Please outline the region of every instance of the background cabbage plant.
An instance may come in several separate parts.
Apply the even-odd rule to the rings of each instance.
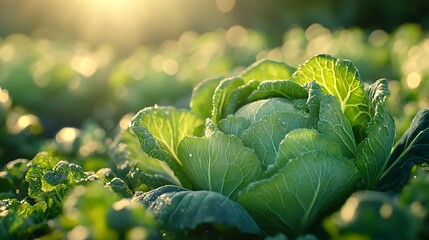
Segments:
[[[292,237],[305,232],[325,215],[335,210],[355,191],[364,189],[385,190],[401,187],[408,175],[397,176],[400,180],[391,184],[387,181],[396,173],[404,160],[401,154],[389,159],[395,139],[395,124],[386,106],[386,99],[389,93],[387,80],[381,79],[368,86],[364,86],[356,67],[348,60],[334,58],[328,55],[317,55],[305,62],[296,69],[284,63],[267,60],[257,62],[236,76],[206,80],[194,87],[189,110],[155,106],[143,109],[132,119],[126,141],[133,142],[132,135],[136,136],[143,151],[140,155],[144,160],[140,167],[147,185],[157,189],[135,196],[133,200],[143,202],[160,221],[164,229],[172,232],[195,228],[200,224],[218,224],[233,227],[244,233],[264,235],[273,235],[280,232]]]

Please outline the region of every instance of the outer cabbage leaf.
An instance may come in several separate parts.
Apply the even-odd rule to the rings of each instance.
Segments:
[[[301,85],[315,80],[321,87],[324,93],[333,95],[339,100],[341,109],[344,114],[350,122],[355,133],[355,134],[362,133],[371,118],[370,111],[367,98],[366,93],[360,80],[359,74],[355,66],[350,61],[342,59],[336,59],[328,55],[322,54],[312,58],[299,67],[293,76],[293,80]],[[355,136],[358,143],[366,136]]]
[[[413,120],[410,127],[401,137],[395,146],[389,158],[387,164],[388,168],[384,172],[381,178],[378,188],[382,190],[401,190],[409,178],[412,167],[418,165],[425,163],[429,164],[429,109],[426,109],[419,111]]]
[[[131,189],[134,190],[138,188],[143,184],[153,188],[169,184],[180,184],[179,180],[174,175],[174,174],[165,162],[151,157],[144,152],[143,152],[139,142],[135,135],[128,128],[128,130],[121,132],[116,138],[109,150],[109,154],[111,158],[116,166],[118,174],[121,178],[125,180]]]
[[[257,62],[248,67],[245,71],[240,77],[246,82],[253,80],[263,81],[272,80],[276,80],[289,79],[292,77],[292,73],[296,70],[290,66],[285,63],[277,62],[270,60],[263,60],[258,62]]]
[[[131,128],[137,137],[144,152],[151,156],[151,157],[165,161],[181,181],[185,181],[185,176],[181,172],[180,166],[183,164],[177,154],[177,149],[180,140],[189,135],[195,135],[197,136],[202,134],[203,121],[191,112],[187,110],[182,110],[171,107],[150,107],[142,110],[131,120]]]
[[[388,165],[388,158],[391,152],[391,151],[395,137],[395,126],[394,121],[388,111],[385,101],[388,94],[385,92],[387,88],[387,82],[380,81],[382,82],[377,82],[370,88],[379,90],[371,91],[380,96],[373,95],[371,98],[375,113],[368,125],[367,128],[368,137],[366,138],[359,144],[357,157],[355,161],[362,177],[364,186],[363,187],[367,189],[373,189],[375,188],[383,173]]]
[[[355,185],[358,178],[357,172],[351,161],[326,153],[320,151],[304,152],[299,157],[289,161],[286,167],[279,170],[277,174],[268,179],[266,179],[253,183],[240,194],[238,201],[254,218],[261,228],[270,233],[284,232],[289,236],[295,236],[302,232],[321,216],[321,214],[341,203],[349,194],[355,190]]]
[[[190,102],[190,107],[191,111],[195,113],[203,119],[210,117],[212,112],[212,97],[214,93],[216,88],[220,82],[224,78],[215,78],[213,79],[208,79],[201,82],[194,88],[192,94]]]
[[[349,122],[342,112],[339,103],[336,98],[331,95],[324,95],[321,90],[320,86],[315,82],[311,82],[309,85],[309,96],[308,103],[310,111],[310,125],[313,119],[313,121],[318,131],[329,141],[336,143],[341,148],[343,156],[350,158],[356,157],[356,146],[354,134],[351,126]]]
[[[232,135],[225,135],[218,131],[207,137],[201,138],[191,137],[187,137],[182,140],[179,145],[179,157],[182,161],[183,165],[183,170],[189,177],[192,183],[201,189],[218,192],[233,199],[236,198],[239,191],[253,181],[258,180],[262,172],[260,166],[260,162],[252,150],[245,147],[239,139]]]
[[[326,95],[321,99],[319,120],[317,130],[326,137],[328,141],[331,141],[336,143],[341,147],[343,156],[350,158],[355,157],[356,153],[356,143],[355,143],[353,131],[349,123],[342,113],[340,109],[337,101],[332,96]]]
[[[227,116],[226,109],[228,108],[226,107],[229,102],[229,99],[233,91],[246,83],[240,78],[232,77],[234,78],[223,79],[217,87],[212,97],[212,105],[213,103],[212,110],[212,119],[215,124],[216,124],[223,118]]]
[[[140,201],[148,207],[148,211],[152,213],[160,223],[162,229],[173,232],[178,232],[195,229],[200,225],[205,224],[214,224],[226,227],[236,228],[243,233],[256,234],[260,233],[258,225],[254,221],[242,207],[237,203],[218,193],[209,191],[191,191],[181,188],[170,186],[166,186],[144,193],[140,192],[134,196],[133,201]]]

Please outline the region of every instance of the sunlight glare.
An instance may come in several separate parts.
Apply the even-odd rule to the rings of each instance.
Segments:
[[[67,233],[67,238],[70,239],[81,240],[88,239],[90,236],[90,232],[88,228],[82,225],[75,226],[72,230]]]
[[[386,219],[390,218],[393,212],[393,209],[391,205],[386,203],[382,205],[379,211],[381,216],[382,216],[382,218]]]
[[[55,138],[57,142],[64,143],[70,143],[74,141],[76,139],[79,134],[79,130],[75,128],[70,127],[66,127],[64,128],[63,128],[57,133]]]
[[[122,118],[119,123],[119,128],[120,126],[121,130],[126,130],[129,126],[130,122],[134,116],[134,114],[130,113],[122,117]]]
[[[341,218],[346,222],[348,222],[352,220],[355,216],[356,209],[358,205],[358,200],[354,197],[350,197],[352,198],[349,198],[341,209],[340,214]]]
[[[11,100],[9,96],[8,91],[4,90],[0,88],[0,105],[7,106],[5,107],[10,107],[11,105]]]
[[[98,67],[97,63],[93,57],[89,55],[84,56],[78,55],[72,59],[71,64],[72,69],[81,74],[85,77],[89,77],[93,75],[96,71]]]
[[[414,89],[418,88],[420,84],[422,79],[421,78],[420,74],[419,74],[415,72],[411,72],[407,77],[406,81],[409,88]]]
[[[32,125],[36,125],[40,124],[39,121],[39,120],[36,115],[30,114],[26,114],[24,115],[23,115],[18,119],[17,124],[18,129],[23,130]]]
[[[112,204],[112,208],[117,211],[119,211],[130,206],[131,205],[131,201],[128,199],[122,199]]]
[[[4,61],[5,62],[9,62],[14,58],[15,54],[15,50],[14,45],[10,44],[6,44],[0,47],[0,59]]]
[[[226,13],[232,11],[236,3],[236,0],[216,0],[216,5],[219,11],[223,13]]]
[[[233,46],[240,47],[242,47],[246,45],[248,41],[248,37],[249,38],[247,30],[243,27],[239,25],[235,25],[228,29],[226,33],[226,38],[229,44]]]
[[[162,68],[164,72],[171,76],[172,75],[176,74],[179,69],[179,65],[177,61],[175,59],[169,58],[165,60],[164,60],[162,64]]]

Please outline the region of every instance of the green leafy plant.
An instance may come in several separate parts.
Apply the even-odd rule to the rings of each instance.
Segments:
[[[169,216],[190,203],[175,199],[186,195],[197,200],[200,192],[217,192],[216,198],[223,198],[225,202],[235,201],[239,204],[228,204],[228,208],[234,208],[238,212],[247,211],[263,231],[249,230],[247,221],[230,225],[247,233],[272,235],[281,232],[292,238],[307,231],[327,214],[339,207],[348,196],[357,190],[367,189],[376,190],[390,190],[401,187],[407,181],[409,174],[397,174],[398,168],[407,171],[411,166],[429,161],[427,155],[416,160],[414,151],[410,151],[418,141],[407,141],[406,149],[399,147],[394,155],[390,155],[395,140],[395,123],[388,111],[385,101],[389,94],[387,79],[381,79],[365,88],[356,68],[350,61],[325,55],[317,55],[304,63],[296,69],[284,63],[266,60],[255,63],[239,75],[223,79],[213,79],[202,82],[194,89],[190,103],[190,110],[156,106],[143,109],[132,119],[130,127],[140,143],[143,154],[150,163],[160,161],[172,171],[165,171],[160,165],[148,172],[147,185],[154,179],[161,179],[184,188],[177,193],[177,188],[157,189],[158,194],[148,193],[151,197],[140,198],[149,206],[155,205],[156,213]],[[220,219],[212,220],[196,214],[191,218],[182,218],[182,222],[193,221],[172,227],[169,222],[161,221],[161,227],[174,232],[193,229],[199,224],[218,223]],[[209,209],[209,201],[193,201],[194,208]],[[394,177],[399,184],[389,184],[385,180]],[[419,127],[427,135],[429,130],[426,123]]]

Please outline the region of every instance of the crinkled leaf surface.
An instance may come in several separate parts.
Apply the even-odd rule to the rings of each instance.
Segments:
[[[388,87],[388,80],[384,79],[380,79],[367,87],[366,91],[371,107],[373,108],[370,110],[374,111],[376,107],[376,105],[380,103],[385,102],[387,97],[390,95],[390,91]],[[372,114],[374,113],[373,111]]]
[[[134,197],[133,201],[139,201],[146,205],[149,211],[154,215],[159,222],[162,228],[168,231],[177,232],[195,229],[202,224],[214,224],[228,227],[237,228],[241,233],[259,234],[259,227],[244,209],[237,203],[218,193],[209,191],[191,191],[180,188],[169,186],[165,186],[145,193],[140,193]]]
[[[253,80],[263,81],[272,80],[280,80],[289,79],[292,77],[292,73],[296,70],[290,66],[285,63],[277,62],[270,60],[262,60],[255,63],[248,67],[245,71],[240,77],[246,82]]]
[[[53,157],[45,152],[41,152],[36,155],[33,159],[29,168],[25,176],[25,181],[29,182],[28,193],[29,196],[35,199],[40,199],[42,194],[48,190],[45,188],[52,188],[52,186],[47,186],[47,182],[44,180],[44,176],[48,171],[52,170],[59,161],[59,159]]]
[[[25,201],[19,202],[15,199],[5,199],[0,201],[1,206],[4,211],[0,217],[0,237],[6,240],[11,239],[33,239],[34,235],[41,234],[46,234],[49,230],[45,222],[48,217],[47,209],[47,205],[45,201],[40,201],[32,205]],[[4,212],[6,214],[4,217]]]
[[[270,233],[284,232],[290,236],[294,236],[303,231],[317,219],[321,217],[324,212],[340,203],[354,190],[358,176],[357,172],[351,161],[326,153],[318,151],[304,153],[299,157],[292,160],[276,174],[270,178],[253,183],[240,194],[238,201],[246,209],[259,225],[263,229]]]
[[[324,93],[333,95],[339,100],[341,109],[342,111],[350,122],[355,132],[361,132],[360,128],[365,128],[371,117],[366,94],[361,82],[357,69],[350,61],[342,59],[336,59],[328,55],[322,54],[312,58],[299,67],[292,77],[294,81],[300,84],[305,84],[314,80],[320,85]]]
[[[128,198],[132,197],[133,194],[122,179],[116,177],[106,184],[106,186],[110,187],[112,190],[124,198]]]
[[[429,109],[425,109],[420,111],[419,111],[413,120],[410,127],[401,137],[395,146],[389,158],[387,165],[388,167],[383,174],[379,186],[380,189],[385,190],[400,190],[409,178],[411,169],[415,165],[419,165],[423,163],[429,163]]]
[[[201,138],[191,137],[187,137],[182,140],[179,145],[179,156],[183,164],[183,170],[195,185],[200,189],[218,192],[233,199],[236,198],[239,191],[250,183],[258,179],[262,172],[258,158],[251,149],[246,148],[238,138],[232,135],[225,135],[220,132],[216,132],[209,136]]]

